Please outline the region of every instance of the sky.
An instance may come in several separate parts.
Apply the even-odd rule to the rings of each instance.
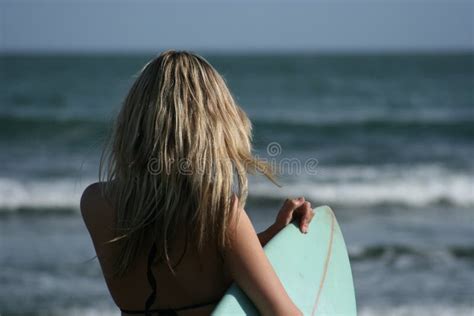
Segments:
[[[153,51],[172,48],[211,51],[425,51],[474,50],[474,0],[316,0],[312,1],[290,0],[233,0],[207,1],[175,0],[171,1],[149,0],[0,0],[0,53],[11,52],[132,52]]]

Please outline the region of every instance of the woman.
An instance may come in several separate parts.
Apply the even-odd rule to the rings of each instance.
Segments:
[[[300,217],[300,231],[305,232],[313,215],[310,204],[302,198],[286,200],[272,227],[257,235],[244,209],[247,193],[247,173],[258,171],[272,180],[271,168],[251,155],[251,125],[245,113],[235,103],[223,79],[211,65],[201,57],[187,52],[167,51],[145,65],[126,97],[116,122],[111,140],[101,159],[101,181],[86,188],[81,199],[81,211],[94,245],[107,285],[114,300],[124,315],[208,315],[233,280],[248,294],[263,315],[296,315],[301,313],[288,296],[261,247],[296,216]]]

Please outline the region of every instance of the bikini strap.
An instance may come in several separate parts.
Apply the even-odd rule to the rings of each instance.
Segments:
[[[156,257],[157,251],[157,247],[155,242],[151,248],[148,256],[147,269],[147,279],[152,291],[148,297],[145,303],[145,310],[132,310],[120,309],[123,313],[132,314],[143,314],[146,316],[151,316],[157,313],[162,316],[176,316],[178,311],[182,311],[195,308],[203,307],[209,305],[218,303],[219,300],[210,301],[172,309],[168,308],[160,309],[151,309],[156,299],[156,295],[157,289],[155,276],[151,268],[153,264]],[[179,261],[185,256],[183,255]]]
[[[153,314],[150,310],[151,306],[152,306],[156,299],[156,291],[157,287],[156,284],[156,280],[152,270],[151,267],[155,259],[157,251],[156,245],[154,242],[153,244],[148,257],[147,274],[147,276],[148,282],[152,290],[152,291],[148,297],[145,304],[145,316],[150,316]]]

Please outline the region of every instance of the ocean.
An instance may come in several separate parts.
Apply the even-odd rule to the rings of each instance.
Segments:
[[[283,200],[288,197],[304,196],[314,205],[329,205],[334,209],[349,249],[355,285],[359,315],[474,315],[474,54],[334,55],[295,54],[291,55],[205,55],[225,78],[238,103],[245,109],[253,123],[255,153],[262,158],[278,162],[285,160],[304,162],[313,160],[312,171],[283,169],[279,178],[281,189],[259,176],[251,176],[247,209],[258,231],[271,224]],[[0,315],[118,315],[101,275],[90,240],[79,213],[79,199],[83,189],[97,179],[99,155],[121,101],[140,69],[154,55],[101,55],[38,56],[1,56],[0,64]]]

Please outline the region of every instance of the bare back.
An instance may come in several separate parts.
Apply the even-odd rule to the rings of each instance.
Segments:
[[[173,242],[170,255],[172,266],[179,262],[173,275],[166,263],[158,263],[150,267],[156,279],[156,299],[151,309],[177,309],[192,305],[215,301],[220,298],[231,283],[231,278],[216,249],[206,248],[201,256],[190,247],[186,247],[184,232],[176,226],[179,238]],[[145,242],[139,252],[139,256],[128,273],[120,278],[110,277],[112,270],[112,264],[116,258],[118,249],[112,244],[104,244],[109,240],[113,239],[114,210],[100,194],[100,183],[95,183],[87,188],[81,201],[81,208],[84,219],[89,231],[101,265],[109,291],[118,307],[125,310],[144,310],[145,302],[152,290],[147,278],[148,256],[152,245],[152,241]],[[202,307],[179,311],[177,315],[208,315],[214,307],[213,303]]]

